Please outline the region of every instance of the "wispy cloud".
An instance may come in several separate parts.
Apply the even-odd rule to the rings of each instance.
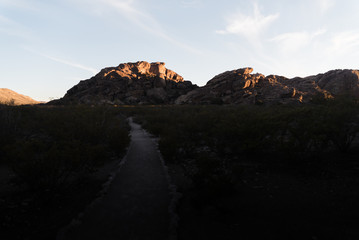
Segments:
[[[93,74],[97,74],[98,72],[98,70],[78,63],[76,63],[62,59],[55,57],[43,54],[40,55],[51,60],[76,68],[84,70],[92,73]]]
[[[84,65],[79,63],[77,63],[63,59],[56,57],[48,55],[50,54],[45,54],[41,52],[33,50],[33,49],[27,47],[23,47],[23,49],[27,51],[37,55],[62,64],[66,65],[83,70],[87,71],[93,74],[97,74],[99,72],[98,70]]]
[[[221,34],[234,34],[241,35],[245,37],[250,40],[257,39],[262,32],[272,23],[279,17],[279,14],[263,15],[260,10],[258,4],[255,3],[253,13],[250,15],[243,14],[242,12],[238,12],[238,13],[228,17],[227,20],[227,25],[225,30],[216,31],[216,33]]]
[[[322,29],[313,33],[307,32],[308,31],[286,33],[279,35],[269,40],[278,44],[282,52],[287,53],[292,53],[298,51],[302,48],[310,44],[317,37],[326,33],[326,30]]]
[[[91,2],[95,8],[102,8],[103,11],[107,13],[111,11],[115,11],[123,16],[129,21],[144,31],[158,37],[163,39],[181,48],[196,54],[202,54],[198,49],[194,48],[189,45],[179,41],[175,38],[170,35],[164,30],[162,25],[156,19],[156,18],[141,8],[140,2],[136,0],[91,0]],[[102,11],[101,16],[107,16]]]
[[[321,13],[325,13],[330,9],[335,6],[336,3],[335,0],[316,0],[319,7]]]

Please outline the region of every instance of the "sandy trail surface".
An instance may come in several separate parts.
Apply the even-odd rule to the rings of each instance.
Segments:
[[[118,240],[122,239],[127,240],[153,239],[160,240],[169,238],[169,222],[170,218],[168,208],[170,201],[170,196],[165,171],[161,162],[159,153],[156,144],[141,127],[130,119],[131,131],[131,143],[123,163],[110,185],[107,192],[101,199],[97,201],[85,211],[77,224],[72,224],[62,231],[58,238],[62,240],[68,240],[79,239],[84,240],[99,239],[110,240],[114,239]]]

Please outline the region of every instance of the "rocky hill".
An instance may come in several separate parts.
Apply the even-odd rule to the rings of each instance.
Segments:
[[[183,77],[171,70],[165,68],[165,64],[160,62],[153,63],[141,62],[121,64],[115,67],[106,68],[90,79],[82,81],[68,91],[62,99],[50,102],[50,104],[172,104],[236,104],[307,103],[316,97],[331,98],[345,94],[352,95],[359,98],[359,70],[335,70],[322,74],[301,78],[289,78],[273,75],[265,76],[259,73],[253,74],[253,68],[245,68],[224,72],[214,77],[204,86],[200,88],[188,81],[184,81]]]
[[[279,103],[307,103],[315,97],[332,98],[339,95],[351,95],[359,98],[359,71],[355,70],[336,70],[330,71],[324,74],[320,74],[303,78],[294,78],[290,79],[285,77],[272,75],[266,76],[259,74],[252,74],[253,68],[245,68],[226,72],[216,76],[208,82],[205,86],[192,91],[187,94],[180,97],[176,100],[176,104],[211,104],[215,103],[232,104],[256,104]]]
[[[25,105],[38,104],[41,103],[27,96],[17,93],[16,92],[6,88],[0,88],[0,104],[15,105]]]
[[[105,103],[112,104],[166,104],[173,103],[180,96],[187,94],[188,92],[198,87],[189,81],[185,81],[183,77],[165,67],[165,63],[160,62],[150,63],[143,61],[139,61],[141,62],[120,64],[119,66],[106,68],[102,70],[95,76],[90,79],[82,81],[68,91],[62,99],[51,102],[50,104],[101,104]]]

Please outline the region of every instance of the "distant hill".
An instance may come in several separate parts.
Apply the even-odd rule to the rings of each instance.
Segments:
[[[38,104],[41,103],[27,96],[17,93],[16,92],[9,89],[4,88],[0,88],[0,102],[1,104],[20,105],[34,104]]]

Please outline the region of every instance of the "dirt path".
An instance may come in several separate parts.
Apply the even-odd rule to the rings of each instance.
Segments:
[[[160,159],[156,144],[145,132],[140,125],[133,123],[131,118],[130,120],[132,141],[123,163],[108,189],[107,194],[100,200],[87,209],[81,218],[79,224],[73,224],[59,234],[58,239],[65,240],[84,239],[89,240],[93,239],[116,240],[123,239],[128,240],[153,239],[160,240],[169,238],[169,223],[170,219],[168,208],[170,201],[170,196],[166,174]]]

